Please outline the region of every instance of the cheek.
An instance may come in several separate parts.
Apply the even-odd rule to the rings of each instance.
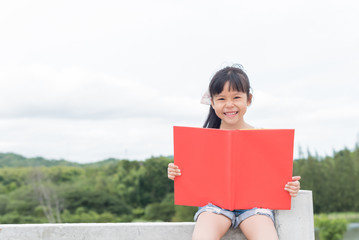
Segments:
[[[214,110],[217,115],[221,112],[218,108],[219,107],[215,108],[214,109]]]
[[[242,103],[237,105],[240,111],[240,112],[245,113],[247,111],[248,105],[244,102]]]
[[[224,105],[219,102],[215,102],[217,103],[212,104],[212,108],[217,111],[218,110],[220,110],[223,106],[221,105]]]
[[[214,111],[217,116],[217,117],[221,118],[222,110],[221,112],[220,107],[219,109],[217,105],[215,109],[214,107]]]

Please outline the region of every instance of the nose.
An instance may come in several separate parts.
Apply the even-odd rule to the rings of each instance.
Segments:
[[[226,100],[226,107],[232,107],[234,105],[232,100],[228,100],[227,102]]]

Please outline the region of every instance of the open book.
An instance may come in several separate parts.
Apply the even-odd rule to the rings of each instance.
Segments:
[[[181,170],[181,176],[175,178],[175,205],[202,206],[211,203],[226,209],[250,209],[255,207],[275,209],[291,209],[291,198],[288,192],[284,190],[286,183],[291,181],[292,176],[293,160],[294,129],[262,129],[240,130],[225,130],[187,127],[180,127],[174,126],[174,164],[178,165]]]

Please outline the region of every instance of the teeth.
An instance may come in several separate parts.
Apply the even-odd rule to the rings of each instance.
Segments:
[[[236,112],[233,112],[229,113],[225,113],[225,115],[234,115],[238,113]]]

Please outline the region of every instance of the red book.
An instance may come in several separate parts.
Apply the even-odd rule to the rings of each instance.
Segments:
[[[181,176],[175,178],[174,184],[175,190],[175,204],[190,206],[203,206],[210,203],[229,210],[238,209],[264,208],[275,209],[291,209],[291,197],[288,192],[284,190],[286,183],[291,181],[292,176],[293,160],[294,129],[260,129],[238,130],[224,130],[203,128],[181,127],[174,126],[174,164],[179,166],[181,170]]]

